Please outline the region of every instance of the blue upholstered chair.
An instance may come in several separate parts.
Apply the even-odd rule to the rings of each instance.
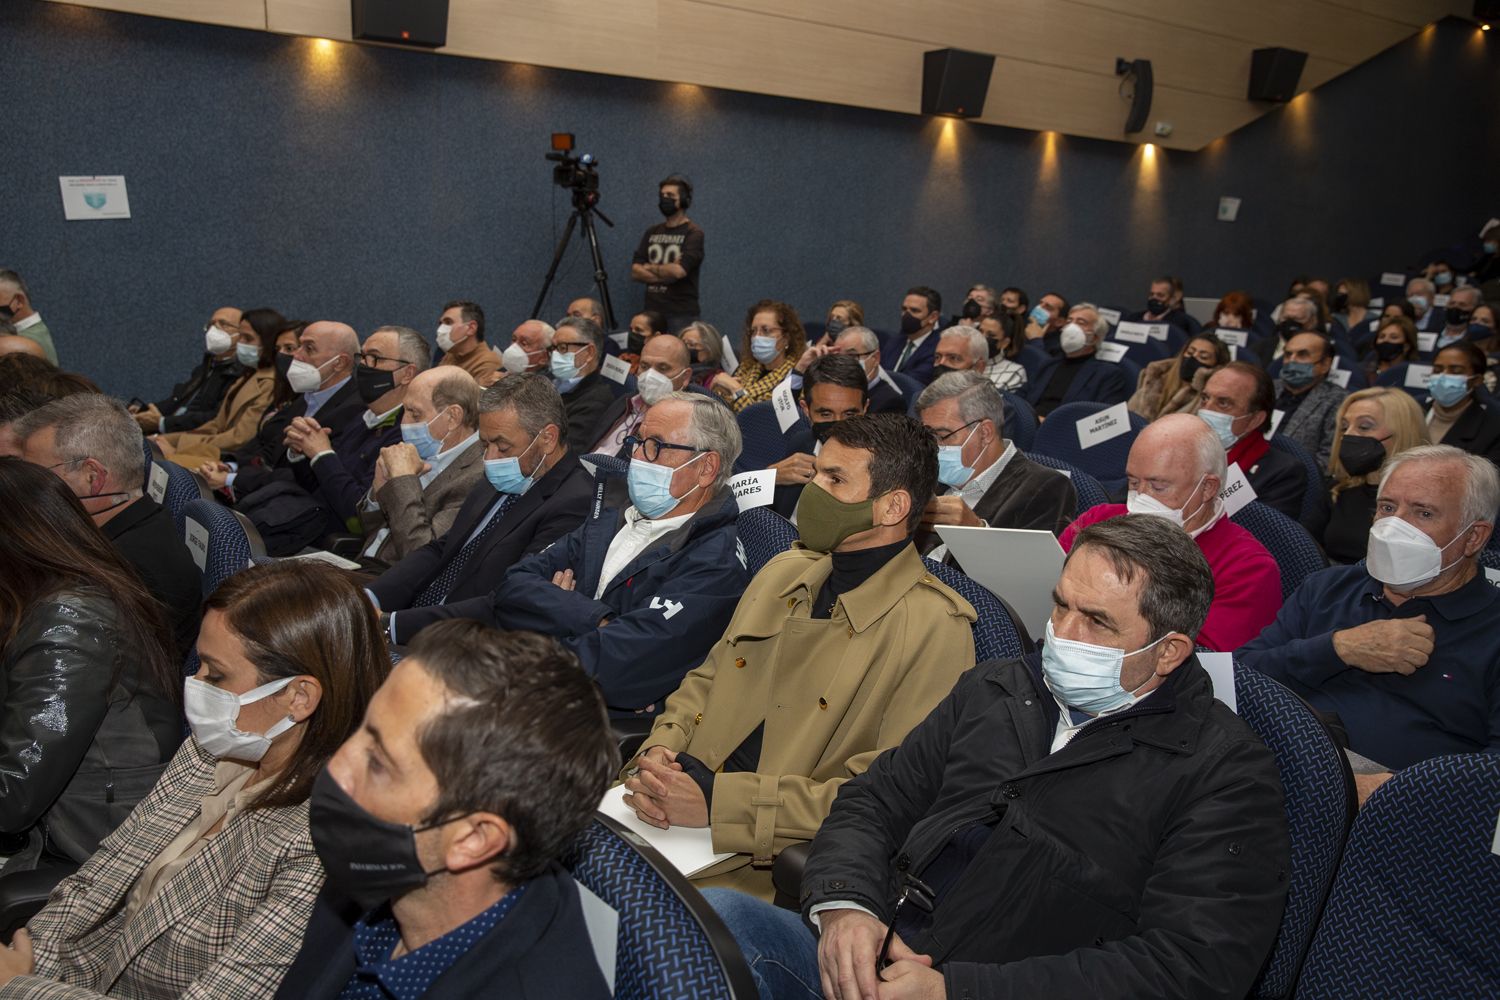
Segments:
[[[207,598],[229,576],[248,567],[253,559],[267,555],[257,530],[244,515],[211,501],[198,499],[190,502],[184,507],[184,531],[187,545],[195,560],[202,559],[202,595]],[[206,541],[201,536],[205,530],[207,535]]]
[[[1006,659],[1021,656],[1032,643],[1023,625],[1014,618],[1005,603],[988,590],[958,570],[933,560],[924,558],[924,563],[933,576],[965,598],[974,607],[978,617],[972,626],[976,663],[994,659]]]
[[[785,518],[768,507],[759,507],[744,511],[738,515],[736,524],[738,537],[747,559],[747,567],[752,576],[756,574],[775,556],[790,549],[799,536],[795,527]]]
[[[1034,451],[1065,461],[1097,478],[1107,491],[1123,491],[1127,457],[1135,438],[1147,423],[1141,416],[1129,413],[1130,430],[1125,433],[1085,448],[1081,446],[1076,426],[1077,421],[1108,409],[1108,404],[1092,402],[1076,402],[1061,405],[1048,417],[1039,430],[1034,445]]]
[[[619,917],[614,1000],[754,1000],[758,995],[748,967],[730,933],[699,892],[664,858],[637,835],[609,818],[598,814],[561,860],[577,881],[615,910]]]
[[[1038,464],[1067,473],[1072,481],[1077,497],[1077,506],[1074,513],[1075,518],[1092,507],[1111,502],[1108,493],[1099,481],[1089,474],[1065,461],[1046,455],[1031,451],[1026,457]]]
[[[1297,984],[1297,1000],[1358,997],[1489,998],[1500,996],[1500,949],[1495,944],[1500,921],[1500,856],[1495,853],[1497,818],[1500,814],[1500,755],[1466,754],[1437,757],[1406,767],[1375,792],[1360,811],[1347,844],[1340,869]]]
[[[1001,391],[1005,412],[1003,434],[1006,439],[1015,443],[1018,449],[1024,452],[1031,450],[1040,423],[1032,405],[1020,395],[1009,391]]]
[[[1267,439],[1271,446],[1296,458],[1302,465],[1306,478],[1305,490],[1298,519],[1304,524],[1316,517],[1324,502],[1323,473],[1315,458],[1295,440],[1284,436],[1277,435]]]
[[[179,532],[184,529],[184,521],[187,505],[195,500],[211,500],[210,496],[206,495],[197,477],[189,470],[170,462],[158,461],[147,466],[147,493],[156,499],[151,484],[154,469],[162,470],[157,476],[166,475],[164,492],[158,502],[169,511]]]
[[[1232,516],[1231,520],[1251,533],[1268,551],[1279,565],[1283,599],[1287,598],[1309,575],[1327,567],[1327,561],[1321,550],[1306,529],[1277,510],[1259,501],[1252,501]]]

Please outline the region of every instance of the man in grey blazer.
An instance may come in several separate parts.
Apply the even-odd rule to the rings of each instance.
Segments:
[[[1060,533],[1076,515],[1077,495],[1069,477],[1028,460],[1004,435],[1004,400],[994,384],[979,371],[969,370],[941,375],[916,398],[917,415],[939,445],[939,481],[948,489],[927,503],[917,541],[924,555],[942,560],[947,553],[934,529],[938,525],[959,525],[1044,530]]]
[[[1338,409],[1348,391],[1328,379],[1334,360],[1333,344],[1322,332],[1304,330],[1291,335],[1285,342],[1280,376],[1276,381],[1276,409],[1283,413],[1275,433],[1291,438],[1316,457],[1320,467],[1327,472]],[[1294,300],[1289,306],[1306,300]]]
[[[366,539],[361,550],[365,558],[388,566],[444,534],[451,527],[464,500],[483,475],[483,447],[478,434],[479,387],[473,377],[459,366],[444,366],[423,371],[411,383],[405,396],[402,422],[403,442],[383,448],[376,464],[373,484],[360,513]]]

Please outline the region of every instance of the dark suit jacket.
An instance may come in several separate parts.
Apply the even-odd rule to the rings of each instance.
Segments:
[[[328,529],[329,533],[360,532],[359,505],[369,489],[374,477],[375,464],[382,448],[402,442],[400,423],[403,410],[398,408],[373,430],[364,422],[365,407],[345,416],[341,424],[331,427],[330,440],[334,453],[317,460],[292,463],[293,476],[304,490],[320,499],[328,513]]]
[[[1018,451],[1011,459],[974,508],[975,515],[991,527],[1050,531],[1059,536],[1077,515],[1077,493],[1069,477],[1032,461]],[[923,532],[918,539],[919,550],[925,555],[942,543],[936,532]],[[944,560],[952,564],[951,556]]]
[[[562,396],[566,411],[568,424],[566,436],[570,450],[585,454],[598,438],[591,436],[602,414],[615,398],[611,384],[596,371],[583,378],[573,390]]]
[[[925,385],[931,380],[934,354],[937,344],[940,338],[941,320],[907,361],[906,367],[897,369],[897,363],[907,343],[907,338],[897,334],[884,339],[881,350],[881,366],[890,372],[899,371]]]
[[[227,360],[216,360],[205,354],[204,359],[194,368],[185,381],[176,385],[169,396],[154,405],[163,416],[161,432],[175,432],[191,430],[199,427],[215,416],[230,386],[247,371],[232,354]]]
[[[1302,462],[1285,451],[1272,447],[1250,468],[1243,471],[1258,500],[1273,507],[1294,520],[1301,521],[1302,507],[1307,485],[1307,474]]]
[[[1127,401],[1132,393],[1133,387],[1124,370],[1115,364],[1090,358],[1072,382],[1059,405],[1075,402],[1097,402],[1111,405]],[[1051,357],[1040,365],[1035,376],[1022,387],[1021,393],[1034,407],[1038,405],[1058,367],[1064,360],[1060,357]]]
[[[613,397],[600,413],[593,428],[589,432],[587,441],[579,450],[581,454],[592,448],[621,418],[630,402],[637,394],[633,392],[625,392]],[[682,391],[703,395],[723,404],[723,400],[715,394],[698,385],[690,383]],[[629,458],[625,453],[616,457]]]
[[[867,412],[871,414],[880,413],[895,413],[902,414],[906,413],[908,408],[905,398],[901,392],[883,379],[878,377],[873,386],[869,388],[868,408]]]
[[[151,594],[164,608],[172,627],[177,653],[183,657],[196,641],[201,614],[201,574],[170,514],[150,497],[142,497],[127,506],[100,529],[127,561],[135,569]]]
[[[423,995],[426,1000],[467,1000],[478,996],[541,1000],[609,1000],[610,994],[594,957],[577,890],[570,874],[555,863],[528,883],[523,895],[504,919],[434,981]],[[325,889],[316,903],[300,950],[275,997],[287,1000],[337,1000],[356,969],[352,932],[361,912],[331,889]]]
[[[400,611],[395,617],[397,644],[404,644],[430,623],[449,618],[488,618],[492,592],[513,564],[539,551],[579,526],[587,515],[594,493],[594,480],[570,451],[503,515],[504,520],[490,531],[449,591],[447,604],[415,610],[409,605],[438,576],[461,549],[482,517],[500,497],[486,479],[473,488],[448,532],[407,556],[376,579],[369,587],[385,612]]]
[[[1166,323],[1179,329],[1189,336],[1195,336],[1201,329],[1201,324],[1187,312],[1182,306],[1170,310],[1162,318],[1154,320],[1148,320],[1144,310],[1135,311],[1122,315],[1122,321],[1131,322]]]
[[[291,464],[287,458],[284,435],[292,420],[306,413],[306,398],[300,396],[265,420],[253,442],[226,459],[240,463],[234,485],[235,496],[245,496],[275,479],[292,480]],[[340,428],[352,417],[356,420],[366,407],[357,392],[355,381],[351,376],[319,409],[314,417],[321,426],[332,429]]]
[[[1476,398],[1464,411],[1447,433],[1441,443],[1457,447],[1473,454],[1484,456],[1500,467],[1500,407],[1486,403]]]

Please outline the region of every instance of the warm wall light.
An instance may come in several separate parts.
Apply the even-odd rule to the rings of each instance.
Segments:
[[[1041,134],[1042,140],[1042,147],[1038,170],[1038,180],[1039,186],[1052,184],[1057,180],[1059,173],[1059,134],[1055,131],[1046,131]]]
[[[334,44],[332,40],[324,38],[317,38],[314,43],[315,49],[321,54],[331,54],[334,48]]]
[[[1487,23],[1480,24],[1480,30],[1485,32],[1490,31],[1491,25]]]

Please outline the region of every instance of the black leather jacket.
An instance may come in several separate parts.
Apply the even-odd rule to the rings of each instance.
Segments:
[[[116,629],[116,610],[111,600],[93,591],[59,593],[33,605],[24,616],[16,636],[0,650],[0,834],[15,836],[39,828],[47,853],[84,861],[152,787],[181,739],[181,720],[174,706],[151,687]]]

